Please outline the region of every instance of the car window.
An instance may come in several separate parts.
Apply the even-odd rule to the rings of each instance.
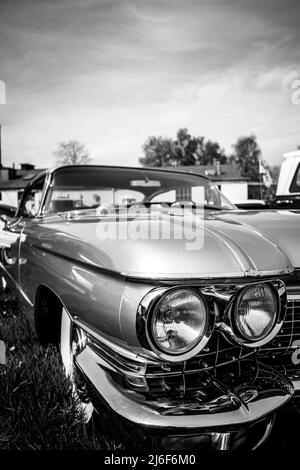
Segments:
[[[297,170],[295,174],[290,188],[290,192],[300,192],[300,165],[299,163]]]
[[[178,172],[154,170],[147,168],[123,168],[113,167],[73,166],[60,168],[55,171],[51,185],[51,189],[48,194],[43,211],[44,214],[51,214],[65,211],[122,207],[137,203],[154,203],[165,202],[169,203],[186,202],[193,202],[200,205],[210,206],[227,209],[235,208],[221,193],[214,183],[203,177],[195,175]]]
[[[20,208],[19,215],[26,217],[34,217],[37,215],[41,202],[44,187],[45,177],[43,177],[35,183],[24,193]]]
[[[192,186],[189,188],[178,188],[173,190],[165,191],[155,195],[151,200],[153,202],[161,202],[174,203],[180,201],[190,201],[196,204],[202,204],[216,206],[222,206],[225,208],[232,208],[232,206],[220,192],[213,183],[205,185]]]
[[[97,208],[104,206],[123,205],[143,201],[144,196],[142,192],[134,191],[129,189],[105,188],[100,187],[91,189],[87,188],[78,189],[69,187],[58,189],[53,189],[49,203],[47,213],[54,213],[73,210]]]

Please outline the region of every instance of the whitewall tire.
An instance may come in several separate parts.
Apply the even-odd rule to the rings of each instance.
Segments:
[[[79,384],[76,375],[76,371],[74,363],[74,360],[79,351],[84,347],[84,335],[82,331],[74,325],[71,318],[64,307],[62,311],[61,325],[60,350],[65,375],[69,378],[72,384],[74,397],[83,416],[85,424],[91,420],[94,409],[93,405],[89,399],[85,389],[85,384]]]

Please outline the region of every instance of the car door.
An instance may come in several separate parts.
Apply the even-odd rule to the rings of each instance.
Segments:
[[[1,257],[2,266],[9,280],[21,291],[20,280],[20,266],[28,261],[21,255],[20,250],[21,242],[25,241],[26,235],[23,233],[26,225],[31,224],[37,217],[42,198],[45,180],[45,175],[44,175],[36,180],[25,189],[21,202],[15,218],[6,224],[0,237],[0,245],[2,250]]]

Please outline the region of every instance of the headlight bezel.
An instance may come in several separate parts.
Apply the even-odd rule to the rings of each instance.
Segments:
[[[261,283],[259,284],[245,286],[239,293],[235,301],[233,312],[233,323],[236,335],[246,341],[257,342],[265,339],[271,332],[276,322],[279,310],[279,302],[278,293],[270,286],[265,283]],[[253,336],[253,338],[244,332],[241,323],[241,315],[240,311],[242,302],[244,297],[251,290],[253,290],[257,287],[266,287],[271,295],[274,306],[274,311],[269,325],[265,334],[261,334],[257,336]]]
[[[286,312],[287,294],[285,284],[280,280],[275,280],[257,281],[248,283],[240,287],[238,291],[229,304],[225,316],[227,320],[225,329],[224,330],[225,334],[233,340],[239,345],[251,348],[257,348],[266,344],[274,338],[281,329]],[[267,285],[274,295],[276,302],[276,310],[270,331],[263,337],[250,339],[241,333],[236,321],[237,309],[238,304],[243,294],[249,289],[263,284]]]
[[[151,354],[154,360],[158,359],[172,363],[185,361],[199,354],[206,346],[214,332],[218,330],[223,334],[232,345],[237,345],[248,348],[257,348],[266,344],[272,340],[279,332],[282,327],[286,313],[287,303],[287,290],[285,284],[281,279],[275,278],[265,278],[257,279],[233,280],[229,283],[222,280],[191,285],[186,283],[175,286],[165,286],[155,287],[147,292],[139,302],[136,319],[136,332],[139,344],[144,350],[144,354]],[[165,294],[184,289],[192,291],[201,297],[206,304],[207,308],[207,329],[201,340],[190,350],[184,354],[174,355],[161,351],[155,344],[149,334],[149,321],[156,305]],[[245,288],[263,283],[267,283],[273,290],[278,300],[278,310],[274,322],[273,327],[267,336],[258,341],[250,341],[238,334],[234,322],[234,306],[239,295]]]
[[[158,350],[164,353],[169,354],[173,356],[181,355],[186,353],[193,349],[201,340],[205,334],[207,329],[208,324],[209,310],[207,304],[205,300],[197,291],[187,288],[180,288],[182,289],[177,289],[170,292],[166,292],[159,300],[153,310],[148,324],[148,333],[152,343],[156,346]],[[204,307],[205,312],[204,326],[201,334],[192,341],[191,341],[190,345],[185,347],[179,352],[175,352],[167,349],[160,345],[155,337],[156,336],[155,329],[155,323],[160,313],[159,311],[162,305],[168,302],[167,298],[179,292],[183,293],[184,292],[186,296],[191,295],[193,296],[202,303],[202,307]]]
[[[189,359],[197,354],[205,347],[211,336],[214,328],[215,318],[212,314],[205,298],[197,288],[180,286],[176,287],[168,288],[157,288],[147,294],[141,302],[139,307],[138,324],[138,335],[143,346],[149,348],[162,360],[170,362],[181,362]],[[177,291],[188,291],[202,300],[205,307],[206,315],[206,321],[202,336],[198,341],[192,344],[191,348],[184,352],[178,353],[172,353],[162,350],[155,341],[151,332],[151,322],[159,305],[162,303],[166,296]]]

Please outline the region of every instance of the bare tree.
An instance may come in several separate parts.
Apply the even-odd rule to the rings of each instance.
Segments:
[[[83,144],[75,140],[69,140],[71,141],[59,143],[58,150],[54,153],[56,157],[58,164],[69,165],[73,165],[77,164],[81,165],[88,163],[90,160],[88,152]]]

